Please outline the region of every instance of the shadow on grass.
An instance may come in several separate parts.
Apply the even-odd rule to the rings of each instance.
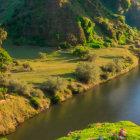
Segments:
[[[100,56],[100,58],[109,59],[122,58],[121,56]]]
[[[52,75],[54,76],[58,76],[64,78],[71,79],[75,79],[76,78],[74,73],[67,73],[65,74]]]

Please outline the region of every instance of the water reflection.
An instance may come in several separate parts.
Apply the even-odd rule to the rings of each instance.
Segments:
[[[8,140],[33,140],[31,139],[38,140],[53,140],[66,134],[69,130],[73,130],[82,129],[90,123],[103,122],[114,122],[122,120],[129,120],[140,125],[140,112],[139,108],[140,104],[140,89],[139,85],[140,81],[140,72],[139,68],[137,68],[125,75],[114,80],[110,81],[105,84],[96,87],[80,95],[77,95],[73,98],[62,104],[54,106],[49,110],[32,119],[29,120],[19,127],[16,132],[8,136]]]

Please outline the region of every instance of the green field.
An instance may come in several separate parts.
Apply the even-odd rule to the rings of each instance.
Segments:
[[[52,49],[48,47],[44,48],[46,47],[40,48],[42,47],[28,47],[28,50],[27,47],[15,46],[7,46],[6,49],[10,54],[13,58],[18,58],[16,59],[20,60],[21,64],[20,66],[15,66],[14,69],[15,71],[11,73],[11,75],[12,77],[17,79],[24,80],[30,83],[41,83],[45,81],[46,81],[47,77],[50,76],[59,76],[65,78],[74,78],[74,76],[73,74],[80,60],[79,59],[79,58],[74,57],[71,50],[59,51],[61,50],[52,51]],[[98,49],[91,49],[90,51],[98,56],[98,58],[94,63],[99,66],[101,66],[105,65],[110,62],[112,62],[114,58],[118,58],[122,59],[123,57],[130,56],[134,57],[130,51],[125,47],[122,47],[118,48]],[[33,69],[33,71],[28,71],[24,72],[20,71],[20,70],[22,66],[21,65],[26,62],[29,63]],[[43,52],[47,53],[47,59],[44,60],[40,59],[39,60],[38,54],[39,52]]]

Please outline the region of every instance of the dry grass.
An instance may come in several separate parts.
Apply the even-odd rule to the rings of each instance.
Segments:
[[[21,66],[16,66],[15,68],[16,70],[17,71],[12,73],[12,77],[18,79],[24,80],[30,83],[41,83],[45,81],[46,81],[47,77],[50,76],[59,76],[65,78],[73,78],[73,72],[74,72],[76,68],[78,63],[79,63],[78,59],[74,57],[70,51],[68,52],[65,51],[65,52],[56,51],[47,55],[47,59],[45,60],[37,59],[20,59],[21,63],[25,63],[26,62],[30,64],[33,69],[33,71],[20,72],[20,70],[18,73],[18,68],[19,70]],[[123,47],[125,48],[119,48],[101,49],[97,49],[91,50],[92,52],[98,56],[99,56],[95,62],[94,63],[99,66],[105,65],[108,63],[113,62],[111,61],[115,58],[118,58],[123,59],[123,57],[130,56],[134,57],[127,48]]]
[[[29,118],[33,116],[39,112],[41,110],[35,110],[31,105],[29,100],[23,97],[15,96],[9,96],[9,100],[0,104],[0,135],[4,135],[14,131],[17,125],[20,123],[24,122],[24,120]],[[42,99],[40,100],[42,107],[42,109],[49,108],[50,101],[47,99]]]

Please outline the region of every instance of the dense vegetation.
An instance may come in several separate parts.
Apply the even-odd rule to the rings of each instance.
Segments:
[[[67,135],[67,137],[60,138],[57,140],[77,140],[98,139],[115,140],[120,140],[125,139],[130,140],[134,139],[132,140],[140,139],[140,127],[133,123],[129,122],[121,121],[122,122],[114,123],[103,123],[93,124],[89,125],[86,129],[73,132],[69,132]]]
[[[0,135],[4,135],[14,131],[18,124],[49,107],[51,103],[54,104],[62,102],[71,97],[75,94],[80,93],[89,88],[104,82],[128,71],[138,65],[138,58],[135,56],[140,54],[139,44],[140,36],[140,32],[136,29],[126,24],[127,21],[130,25],[135,25],[139,28],[136,22],[132,22],[133,12],[134,7],[140,6],[132,0],[114,0],[110,1],[98,0],[36,0],[37,1],[29,0],[13,0],[14,4],[9,1],[0,0],[0,12],[3,12],[0,16],[0,22],[6,31],[0,28],[0,113]],[[12,53],[13,60],[9,55],[2,47],[2,42],[6,39],[7,35],[8,30],[8,38],[6,44],[17,44],[16,49],[9,47],[15,51],[8,51]],[[19,47],[19,45],[26,45],[26,44],[35,46],[25,47]],[[8,3],[12,6],[5,10],[1,7],[7,7]],[[11,106],[15,106],[15,108],[10,110]],[[139,11],[135,8],[135,14]],[[31,58],[27,60],[26,56]]]
[[[8,32],[9,36],[9,40],[13,39],[12,40],[16,45],[24,44],[41,45],[39,46],[52,45],[54,46],[57,45],[63,48],[68,47],[72,45],[79,44],[86,44],[93,47],[102,47],[115,46],[115,44],[126,44],[132,42],[137,39],[138,34],[137,30],[134,30],[129,26],[125,24],[125,16],[128,17],[127,22],[134,25],[136,24],[138,26],[139,21],[137,19],[137,23],[134,23],[134,18],[140,19],[135,15],[139,15],[137,10],[138,8],[134,8],[138,4],[133,0],[106,0],[108,1],[100,0],[92,0],[88,1],[84,0],[72,0],[74,1],[66,0],[68,1],[56,0],[50,1],[48,0],[44,1],[22,0],[18,2],[15,1],[15,6],[10,6],[13,7],[12,13],[10,10],[2,10],[7,16],[3,22],[3,26],[5,27]],[[1,5],[6,5],[8,2],[1,1]],[[136,10],[133,15],[133,11]]]

